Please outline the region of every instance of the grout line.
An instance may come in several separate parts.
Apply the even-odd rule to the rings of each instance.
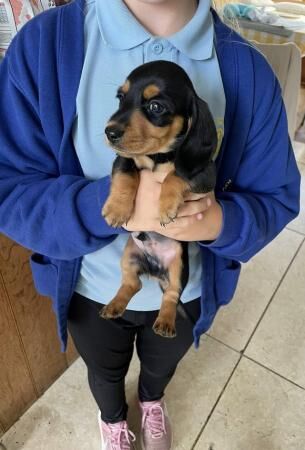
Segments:
[[[212,339],[228,348],[229,349],[235,352],[236,353],[240,354],[243,352],[240,350],[238,350],[232,347],[228,344],[227,344],[219,339],[207,333],[205,333],[206,335],[207,336]]]
[[[252,338],[254,333],[255,333],[256,329],[266,312],[277,291],[279,288],[289,269],[300,250],[305,240],[305,236],[301,233],[297,232],[295,233],[301,234],[303,238],[298,247],[295,253],[282,276],[273,294],[263,312],[252,333],[249,338],[244,347],[244,349],[239,350],[233,347],[216,337],[208,333],[205,333],[208,337],[212,339],[225,346],[231,350],[237,353],[244,354],[245,351],[249,344],[249,342]],[[289,231],[293,231],[295,230],[291,230]]]
[[[290,229],[287,225],[286,229],[292,232],[296,232],[295,233],[300,235],[304,237],[305,235],[305,233],[299,231],[291,228]]]
[[[215,403],[206,420],[200,430],[195,440],[194,441],[192,446],[190,450],[194,450],[196,445],[198,442],[202,434],[219,402],[227,386],[231,380],[242,358],[242,354],[240,354],[240,356],[236,364],[227,380],[218,397]]]
[[[225,384],[215,403],[206,420],[199,432],[190,450],[194,450],[204,431],[209,421],[220,401],[228,385],[236,371],[241,362],[243,358],[250,360],[250,361],[284,380],[289,383],[302,390],[305,391],[305,388],[291,380],[276,372],[268,367],[248,356],[240,352],[240,356],[233,370]]]
[[[304,391],[305,391],[305,387],[302,386],[280,374],[274,370],[268,367],[256,360],[244,354],[243,357],[249,360],[263,368],[270,372],[286,381],[291,384],[292,384],[298,388],[299,388]]]
[[[288,265],[279,282],[275,290],[265,308],[263,312],[249,338],[243,350],[243,354],[245,352],[252,338],[263,319],[269,307],[275,296],[278,291],[281,284],[289,270],[298,254],[299,253],[302,246],[305,241],[305,237],[304,237],[299,245],[296,252]]]

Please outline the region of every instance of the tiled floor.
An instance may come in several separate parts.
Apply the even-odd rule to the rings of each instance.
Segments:
[[[295,143],[295,150],[304,183],[302,189],[302,213],[266,248],[251,261],[244,265],[239,285],[233,303],[221,310],[208,336],[203,337],[199,351],[192,349],[184,359],[167,391],[168,408],[174,425],[174,450],[305,450],[305,144]],[[0,440],[7,450],[91,450],[100,449],[96,417],[97,409],[89,393],[84,365],[79,358],[65,373],[26,413]],[[139,431],[139,416],[136,405],[136,390],[138,363],[134,358],[127,380],[127,396],[130,406],[129,422],[133,430]]]

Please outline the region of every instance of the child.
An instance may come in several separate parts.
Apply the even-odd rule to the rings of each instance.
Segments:
[[[240,263],[248,260],[272,240],[298,213],[300,180],[287,131],[287,122],[278,82],[265,59],[239,36],[223,24],[205,0],[148,0],[76,0],[71,4],[43,13],[25,25],[13,41],[0,68],[0,118],[0,230],[21,244],[35,251],[31,263],[35,283],[39,292],[53,299],[63,351],[67,340],[67,323],[76,346],[88,369],[89,385],[100,410],[99,419],[103,449],[132,449],[135,437],[128,428],[124,384],[135,342],[141,365],[139,380],[139,404],[142,414],[142,446],[147,450],[167,450],[171,448],[172,431],[163,396],[179,362],[194,341],[197,347],[201,335],[209,328],[219,307],[229,302],[234,293],[240,270]],[[111,166],[115,155],[104,143],[102,135],[107,119],[117,109],[116,90],[132,69],[145,62],[162,59],[176,62],[187,71],[199,96],[207,101],[218,129],[217,184],[215,191],[205,196],[189,195],[175,222],[162,229],[158,220],[158,201],[161,180],[148,171],[142,171],[134,215],[125,228],[115,229],[107,225],[100,213],[109,192]],[[177,337],[169,340],[155,335],[151,328],[160,306],[161,294],[155,281],[143,280],[143,288],[132,300],[122,318],[110,321],[99,318],[98,311],[111,300],[120,284],[120,258],[130,231],[155,231],[178,240],[189,241],[190,278],[182,296],[187,318],[177,317]]]

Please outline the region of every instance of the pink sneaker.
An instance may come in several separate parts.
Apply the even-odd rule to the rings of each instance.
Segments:
[[[135,436],[128,428],[127,422],[123,421],[113,424],[108,424],[104,422],[101,418],[99,410],[98,416],[99,426],[101,435],[102,445],[102,450],[131,450],[135,448],[133,444],[135,440]]]
[[[140,407],[142,411],[141,443],[143,450],[170,450],[172,446],[172,432],[167,410],[165,403],[162,399],[158,401],[146,402],[140,402]]]

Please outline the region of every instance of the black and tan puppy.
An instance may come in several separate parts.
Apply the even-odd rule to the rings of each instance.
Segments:
[[[197,96],[191,81],[185,71],[178,65],[165,61],[156,61],[141,65],[130,73],[125,82],[118,90],[119,108],[111,117],[105,130],[109,144],[118,155],[113,164],[111,189],[110,194],[102,210],[102,214],[109,225],[116,227],[126,224],[132,215],[139,182],[139,170],[144,168],[157,171],[165,164],[170,165],[170,170],[161,186],[159,209],[160,215],[160,223],[164,226],[175,219],[187,193],[205,193],[214,189],[216,178],[215,166],[212,158],[217,146],[217,135],[215,125],[207,104]],[[116,318],[122,315],[133,295],[141,289],[140,275],[147,275],[157,278],[163,293],[161,308],[153,327],[154,331],[162,336],[171,337],[175,336],[176,309],[188,277],[188,265],[187,244],[172,240],[154,232],[131,233],[121,260],[122,276],[122,284],[115,297],[101,312],[102,318]]]

